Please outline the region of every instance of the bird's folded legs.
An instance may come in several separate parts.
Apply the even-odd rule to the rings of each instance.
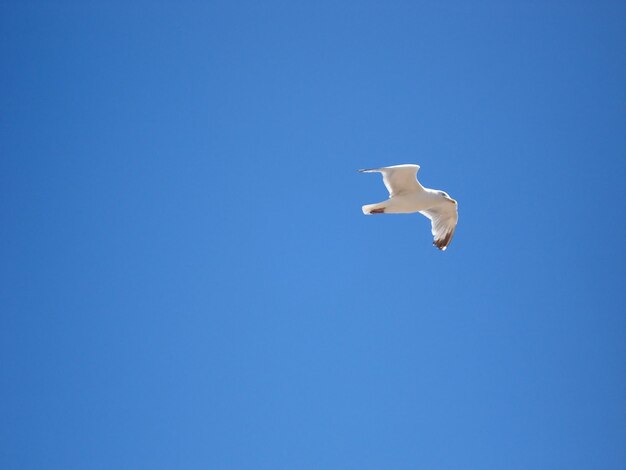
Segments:
[[[383,208],[376,208],[378,209],[373,209],[369,212],[372,214],[381,214],[385,212],[385,209]]]

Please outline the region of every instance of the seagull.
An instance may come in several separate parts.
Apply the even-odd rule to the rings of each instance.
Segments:
[[[365,215],[389,213],[413,213],[418,212],[431,220],[432,227],[433,243],[439,250],[445,251],[452,239],[458,220],[458,206],[457,201],[451,198],[446,192],[423,187],[415,178],[421,166],[415,164],[404,164],[372,169],[357,170],[362,173],[382,173],[384,183],[389,193],[389,199],[379,203],[362,206],[362,210]]]

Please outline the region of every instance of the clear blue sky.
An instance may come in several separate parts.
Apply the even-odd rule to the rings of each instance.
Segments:
[[[445,2],[37,2],[2,1],[0,9],[0,467],[4,469],[486,469],[625,469],[626,463],[626,4],[617,1]],[[364,217],[359,206],[387,197],[379,175],[358,175],[354,169],[417,162],[423,185],[444,190],[459,201],[460,218],[454,241],[444,254],[432,247],[428,220],[418,215]]]

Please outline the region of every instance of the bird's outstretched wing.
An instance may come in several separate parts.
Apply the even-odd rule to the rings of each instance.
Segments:
[[[431,220],[432,228],[432,234],[434,238],[433,245],[440,250],[445,250],[452,240],[458,220],[458,216],[457,203],[449,200],[443,200],[439,205],[419,212]]]
[[[383,181],[391,197],[399,195],[405,192],[409,192],[416,191],[423,188],[416,178],[416,175],[421,166],[413,164],[404,164],[402,165],[398,165],[373,169],[369,169],[357,170],[361,172],[369,173],[376,172],[382,173],[383,177]]]

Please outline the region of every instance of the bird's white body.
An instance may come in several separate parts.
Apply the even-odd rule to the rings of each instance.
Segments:
[[[383,181],[389,192],[390,198],[380,203],[364,205],[362,209],[364,214],[368,215],[372,214],[391,213],[397,214],[418,212],[430,219],[432,224],[432,233],[434,237],[434,245],[441,250],[445,250],[449,244],[454,233],[458,219],[458,203],[444,192],[423,187],[416,179],[416,175],[420,167],[418,165],[406,164],[375,169],[359,170],[361,172],[377,172],[383,174]]]
[[[368,215],[372,213],[372,210],[380,209],[384,209],[384,213],[415,213],[427,209],[433,205],[439,203],[439,196],[431,190],[426,188],[420,190],[392,197],[380,203],[365,205],[362,208],[364,214]]]

